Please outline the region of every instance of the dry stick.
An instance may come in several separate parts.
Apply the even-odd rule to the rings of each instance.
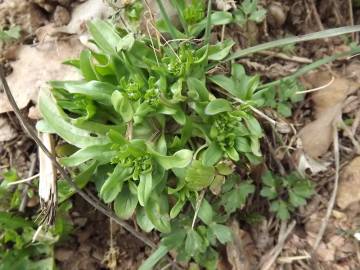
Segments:
[[[261,266],[261,270],[267,270],[271,269],[271,267],[275,262],[277,258],[280,254],[282,250],[286,240],[289,235],[293,230],[295,227],[296,223],[294,220],[288,227],[285,232],[280,235],[279,236],[279,240],[277,244],[270,253],[271,254],[272,254],[271,258],[265,263]]]
[[[306,90],[296,92],[295,94],[305,94],[314,92],[325,89],[326,88],[332,84],[334,82],[335,78],[336,77],[332,76],[331,80],[327,83],[324,85],[314,88]]]
[[[333,133],[334,147],[335,169],[334,186],[332,194],[328,204],[326,214],[323,220],[315,241],[313,248],[312,254],[314,254],[316,251],[321,241],[324,234],[330,217],[334,206],[338,188],[339,173],[340,163],[339,151],[338,132],[336,123],[333,123],[333,129],[334,129]]]
[[[319,28],[319,30],[323,31],[324,29],[324,27],[322,23],[316,7],[314,1],[315,0],[309,0],[311,6],[312,12],[315,18],[317,24]]]
[[[108,207],[98,204],[83,191],[73,182],[71,178],[67,172],[58,162],[55,157],[46,147],[38,137],[36,132],[30,124],[26,120],[22,114],[15,100],[7,83],[3,70],[2,66],[0,66],[0,77],[2,85],[2,89],[5,93],[14,112],[21,124],[24,129],[35,142],[52,162],[57,169],[61,175],[78,194],[86,201],[92,206],[99,211],[115,221],[121,226],[140,240],[152,248],[156,248],[156,244],[149,239],[143,234],[139,232],[137,232],[134,228],[124,221],[118,218]]]
[[[22,193],[22,200],[19,207],[19,212],[24,212],[27,204],[28,198],[27,194],[29,187],[28,185],[24,185],[24,187]],[[31,157],[32,158],[30,168],[28,174],[28,178],[31,178],[35,170],[36,164],[36,159],[37,161],[36,155],[32,154]]]
[[[12,182],[8,183],[7,186],[11,186],[20,184],[29,182],[33,180],[34,179],[38,178],[41,175],[38,173],[36,174],[31,176],[27,178]]]
[[[283,53],[280,53],[271,51],[263,50],[265,51],[260,51],[256,53],[262,55],[267,56],[274,57],[289,61],[300,63],[308,64],[313,62],[311,59],[303,57],[295,56],[290,56]]]
[[[349,15],[350,25],[353,26],[354,24],[353,7],[352,1],[354,0],[348,0]],[[357,43],[358,41],[358,36],[357,32],[353,32],[355,33],[352,33],[352,37],[353,41]]]

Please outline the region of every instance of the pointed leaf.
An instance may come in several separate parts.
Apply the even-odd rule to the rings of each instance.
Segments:
[[[218,98],[209,102],[205,109],[205,114],[210,115],[215,115],[222,112],[228,112],[233,110],[233,109],[229,101],[226,100],[221,98]]]

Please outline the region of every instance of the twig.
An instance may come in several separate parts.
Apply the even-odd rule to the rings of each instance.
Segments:
[[[149,239],[148,237],[141,233],[136,231],[134,228],[124,221],[120,219],[107,207],[103,205],[99,204],[95,202],[83,191],[74,183],[66,170],[57,162],[56,157],[52,154],[50,152],[42,142],[37,135],[36,132],[30,124],[26,120],[22,114],[11,92],[6,80],[3,70],[2,66],[0,66],[0,77],[2,85],[2,90],[5,92],[10,104],[13,109],[15,114],[19,120],[23,128],[53,163],[56,168],[57,168],[61,175],[78,194],[87,202],[96,209],[107,216],[107,217],[111,218],[121,226],[140,240],[152,248],[156,248],[156,244]]]
[[[327,209],[325,217],[324,217],[315,241],[313,248],[312,254],[314,254],[316,251],[321,241],[324,234],[330,217],[334,206],[337,192],[338,188],[339,172],[340,164],[339,149],[338,132],[336,124],[336,120],[333,124],[333,129],[334,129],[333,133],[334,147],[335,169],[334,186],[332,194],[330,200],[329,200]]]
[[[8,183],[7,186],[17,185],[20,184],[29,182],[33,180],[34,179],[38,178],[40,174],[38,173],[36,174],[31,176],[27,178],[12,182]]]
[[[309,0],[310,6],[311,6],[312,12],[315,18],[315,20],[318,26],[319,30],[323,31],[324,29],[324,27],[322,23],[316,7],[314,1],[315,0]]]
[[[336,77],[332,76],[331,80],[327,83],[324,85],[314,88],[306,90],[296,92],[296,94],[304,94],[314,92],[325,89],[326,88],[332,84],[334,82],[335,78]]]
[[[258,54],[267,56],[276,57],[285,60],[300,63],[308,64],[313,62],[311,59],[303,57],[295,56],[289,56],[283,53],[279,53],[271,51],[263,50],[265,51],[261,51],[257,52]]]
[[[350,25],[353,26],[354,24],[353,7],[352,1],[354,0],[348,0],[349,15]],[[352,33],[352,37],[353,41],[357,43],[358,41],[358,36],[357,32],[353,32],[355,33]]]
[[[271,269],[271,267],[275,262],[277,258],[280,254],[282,250],[286,240],[289,235],[293,230],[295,227],[296,223],[294,220],[287,228],[287,229],[282,232],[279,233],[279,239],[277,245],[270,251],[269,256],[272,256],[264,263],[263,263],[260,269],[263,270],[267,270]],[[281,227],[284,228],[285,224],[286,225],[285,221],[282,221]]]
[[[19,212],[24,212],[27,204],[28,198],[27,194],[29,187],[28,185],[24,185],[24,187],[22,191],[22,199],[19,208]],[[37,159],[35,154],[31,155],[31,163],[30,168],[28,174],[28,179],[31,178],[35,178],[39,175],[30,176],[34,173],[36,165],[36,161]],[[18,180],[17,182],[19,182]]]
[[[277,159],[275,151],[270,141],[267,136],[264,136],[264,138],[268,146],[270,154],[272,155],[275,162],[279,170],[280,175],[284,176],[285,175],[285,171],[284,167],[281,162]]]
[[[201,206],[202,201],[205,194],[205,190],[203,190],[200,194],[195,207],[195,211],[193,219],[191,228],[193,229],[195,225],[197,216],[200,208]]]

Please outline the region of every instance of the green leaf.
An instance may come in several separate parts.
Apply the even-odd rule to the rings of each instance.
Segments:
[[[250,17],[248,18],[251,20],[257,22],[255,23],[259,23],[262,22],[265,18],[266,14],[266,10],[262,8],[259,8],[259,9],[251,13]]]
[[[231,49],[235,43],[233,40],[229,39],[214,45],[210,45],[209,47],[208,56],[208,60],[219,61],[225,58],[229,53]]]
[[[209,102],[205,109],[205,114],[210,115],[215,115],[222,112],[229,112],[233,110],[233,109],[229,101],[226,100],[221,98],[218,98]]]
[[[234,147],[229,148],[225,149],[225,151],[229,158],[234,161],[239,161],[240,157],[238,153]]]
[[[128,122],[132,120],[134,114],[133,109],[129,100],[126,95],[123,95],[119,90],[118,92],[117,90],[113,92],[111,98],[111,102],[115,110],[116,111],[120,114],[123,119],[124,122]]]
[[[202,201],[201,205],[199,209],[198,214],[199,218],[207,225],[211,225],[209,224],[212,223],[214,214],[214,212],[211,206],[208,201],[204,198]]]
[[[243,12],[247,15],[251,15],[250,14],[256,11],[257,4],[257,0],[244,0],[241,5],[241,8]]]
[[[215,168],[211,166],[206,166],[201,163],[201,161],[195,160],[194,160],[191,165],[187,170],[185,179],[187,187],[192,190],[201,190],[207,187],[211,184],[214,179],[215,175]]]
[[[286,117],[290,117],[292,115],[292,111],[290,106],[288,104],[284,103],[278,103],[277,106],[277,112],[283,116]]]
[[[117,44],[116,49],[118,51],[123,51],[121,50],[127,51],[131,50],[135,42],[134,34],[133,33],[129,33],[121,39],[119,43]]]
[[[167,247],[163,245],[159,245],[157,249],[150,255],[150,257],[145,260],[138,269],[141,270],[152,270],[155,265],[163,258],[165,257],[168,252],[169,251]]]
[[[240,208],[245,204],[247,197],[255,191],[255,188],[253,184],[251,184],[251,181],[245,181],[236,186],[235,188],[223,194],[222,199],[221,197],[221,202],[224,206],[225,210],[228,214],[230,214],[236,211],[236,209]]]
[[[235,146],[238,152],[251,152],[251,145],[248,139],[249,138],[243,137],[237,137],[236,140],[236,146]]]
[[[95,161],[90,163],[83,168],[82,169],[80,173],[78,173],[74,179],[75,184],[81,189],[85,187],[89,181],[93,178],[93,175],[99,164]],[[57,183],[58,191],[59,203],[61,203],[65,201],[69,198],[76,193],[76,190],[69,185],[69,183],[64,180],[58,180]]]
[[[270,200],[272,200],[276,198],[277,198],[278,194],[275,188],[273,187],[263,187],[261,190],[260,195]]]
[[[49,93],[40,90],[39,107],[40,111],[46,122],[48,126],[67,142],[80,148],[95,145],[107,144],[110,141],[105,137],[99,136],[93,137],[90,132],[76,127],[74,125],[70,124],[68,119],[64,115],[64,114],[55,103]]]
[[[136,195],[132,194],[127,186],[126,185],[123,189],[117,196],[114,203],[114,210],[117,215],[118,216],[122,219],[129,219],[133,214],[135,210],[138,203],[138,199]]]
[[[152,195],[145,206],[145,210],[148,217],[154,226],[157,230],[163,233],[170,233],[171,231],[170,218],[168,212],[168,202],[167,197],[163,195],[159,196],[158,197],[155,193],[153,197]]]
[[[189,91],[193,91],[197,93],[200,98],[200,101],[205,101],[209,100],[209,92],[204,82],[198,79],[193,77],[189,77],[186,82],[189,89]]]
[[[86,49],[87,50],[83,50],[80,55],[80,63],[79,61],[80,67],[80,71],[81,69],[82,74],[87,81],[89,81],[98,79],[95,71],[93,67],[92,61],[91,58],[92,58],[91,51]]]
[[[262,137],[263,136],[263,132],[261,127],[257,119],[253,116],[248,114],[244,119],[247,127],[252,135],[258,138]]]
[[[13,229],[15,230],[18,229],[29,227],[33,227],[33,224],[29,221],[28,221],[21,217],[6,212],[0,211],[0,224],[2,228]]]
[[[99,161],[101,165],[102,164],[109,163],[115,156],[117,151],[111,150],[111,146],[112,145],[108,144],[106,145],[96,145],[90,146],[83,148],[76,152],[72,155],[68,157],[64,157],[60,159],[60,163],[65,166],[68,167],[72,167],[77,166],[89,160],[94,160]]]
[[[88,22],[88,28],[95,42],[101,50],[102,49],[105,53],[110,54],[116,54],[117,52],[117,48],[118,44],[120,44],[122,39],[121,38],[116,31],[115,27],[110,23],[102,20],[96,19],[95,19]]]
[[[299,207],[304,205],[306,204],[306,200],[302,197],[298,195],[292,191],[290,189],[289,194],[289,201],[291,205],[295,207]]]
[[[270,211],[275,212],[277,217],[282,220],[286,220],[290,218],[290,214],[289,212],[287,203],[282,200],[278,200],[271,203]]]
[[[215,235],[221,244],[225,244],[232,241],[232,234],[230,228],[224,225],[219,224],[215,223],[211,223],[209,227]]]
[[[215,26],[216,25],[224,25],[232,22],[232,15],[230,12],[222,11],[216,11],[211,14],[211,24]]]
[[[248,48],[244,49],[242,48],[238,50],[222,61],[228,61],[261,51],[268,50],[276,47],[280,47],[291,44],[307,41],[332,37],[346,34],[360,31],[360,24],[355,26],[348,26],[336,28],[329,29],[322,31],[312,33],[301,36],[290,37],[261,44]]]
[[[162,238],[161,243],[162,244],[166,246],[170,249],[173,249],[182,246],[183,243],[186,236],[186,232],[185,229],[181,228],[175,228],[171,233],[166,236]]]
[[[236,88],[235,83],[232,79],[225,76],[225,75],[218,74],[207,78],[211,81],[211,82],[219,86],[224,89],[232,95],[236,97],[238,97],[238,91]]]
[[[203,240],[199,234],[193,229],[190,229],[187,233],[185,243],[185,252],[189,254],[190,256],[194,256],[197,253],[201,251],[203,244]]]
[[[96,81],[91,81],[87,82],[81,81],[51,81],[51,86],[56,89],[63,89],[73,94],[81,94],[91,98],[105,105],[111,105],[111,97],[112,93],[116,90],[116,86],[106,82]]]
[[[153,185],[152,182],[152,176],[151,171],[150,173],[142,174],[140,176],[140,180],[138,188],[138,197],[140,205],[143,206],[146,204],[150,196],[150,194],[152,190]]]
[[[153,231],[154,226],[146,214],[145,209],[142,207],[138,207],[136,211],[136,221],[139,226],[143,231],[149,233],[152,229]]]
[[[262,178],[262,182],[266,185],[270,187],[276,187],[277,183],[276,184],[276,179],[271,172],[272,171],[267,170],[263,175]]]
[[[172,208],[170,212],[170,218],[173,219],[177,216],[178,216],[178,215],[184,206],[186,201],[179,198],[176,203]]]
[[[105,181],[100,191],[100,196],[104,201],[105,203],[109,203],[115,200],[119,193],[122,189],[123,184],[131,175],[131,168],[125,168],[118,164],[115,168],[113,172]]]
[[[173,39],[180,38],[178,34],[178,32],[174,25],[172,23],[167,13],[166,9],[165,9],[161,0],[156,0],[157,3],[160,11],[161,17],[163,18],[165,26],[169,34],[170,32],[171,36]]]
[[[313,185],[310,181],[306,180],[298,180],[293,186],[292,188],[293,192],[302,197],[306,198],[310,198],[314,193],[314,189]]]
[[[251,150],[254,155],[260,157],[262,156],[260,149],[260,143],[258,138],[256,137],[250,137],[251,143]]]
[[[155,159],[163,168],[167,170],[173,168],[183,168],[187,166],[191,162],[192,158],[192,151],[187,149],[183,149],[178,151],[171,156],[167,156],[161,155],[157,152],[153,153]]]
[[[211,166],[218,162],[221,158],[223,156],[223,152],[219,145],[218,144],[213,142],[209,146],[204,152],[203,157],[203,161],[202,161],[204,166]]]

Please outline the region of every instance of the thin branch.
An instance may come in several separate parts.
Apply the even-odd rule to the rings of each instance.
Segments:
[[[276,260],[280,254],[283,248],[287,238],[293,230],[295,228],[296,222],[294,221],[288,226],[286,230],[284,226],[287,224],[283,221],[281,225],[281,227],[284,229],[279,233],[279,237],[277,245],[270,251],[269,255],[271,256],[268,260],[263,263],[260,269],[263,270],[269,270],[276,261]]]
[[[12,182],[8,183],[7,186],[17,185],[20,184],[29,182],[33,180],[34,179],[38,178],[40,174],[38,173],[36,174],[31,176],[27,178]]]
[[[52,162],[56,168],[57,168],[61,175],[76,192],[87,202],[96,209],[108,217],[112,219],[125,229],[147,245],[155,249],[156,244],[143,234],[137,231],[131,226],[126,222],[120,219],[106,206],[97,203],[91,198],[74,183],[71,178],[67,171],[59,164],[54,155],[50,153],[50,152],[38,137],[36,132],[30,124],[26,120],[22,114],[14,98],[8,85],[3,71],[3,67],[0,65],[0,77],[2,85],[2,89],[5,93],[14,112],[21,124],[24,129],[35,142]]]
[[[305,94],[309,93],[314,92],[325,89],[326,88],[332,84],[334,82],[335,78],[336,77],[332,76],[331,80],[327,83],[324,85],[314,88],[306,90],[296,92],[296,94]]]
[[[19,208],[19,212],[24,212],[28,201],[28,193],[29,185],[24,185],[24,187],[22,191],[22,199]],[[35,178],[37,177],[31,176],[34,172],[36,167],[36,163],[37,159],[35,154],[32,154],[31,157],[31,163],[30,168],[28,173],[28,177],[30,178],[34,177]],[[34,175],[37,176],[39,175]]]

